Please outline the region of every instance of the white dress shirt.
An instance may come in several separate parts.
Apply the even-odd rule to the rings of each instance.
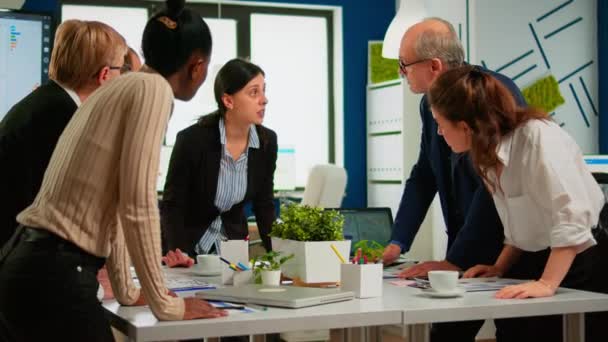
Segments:
[[[55,81],[73,100],[77,106],[78,107],[80,107],[82,103],[82,102],[76,91],[71,88],[68,87],[57,81]]]
[[[591,228],[597,224],[600,211],[605,201],[603,193],[584,162],[581,151],[575,141],[563,130],[553,122],[540,120],[530,120],[503,139],[497,148],[498,156],[504,165],[500,179],[500,187],[493,195],[497,210],[504,227],[505,243],[526,251],[537,251],[552,247],[561,247],[576,246],[579,253],[597,243],[591,233]],[[496,179],[495,174],[490,172],[491,179]]]

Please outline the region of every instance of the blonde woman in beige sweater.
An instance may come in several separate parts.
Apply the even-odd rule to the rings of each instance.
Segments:
[[[34,202],[18,216],[19,230],[4,248],[0,261],[0,316],[16,340],[31,341],[43,340],[112,341],[112,334],[96,295],[98,284],[95,273],[106,263],[115,297],[123,305],[147,304],[159,320],[175,320],[226,316],[224,312],[197,298],[174,298],[166,289],[161,268],[160,229],[155,187],[160,147],[172,108],[174,96],[182,100],[190,100],[206,78],[211,48],[210,30],[198,14],[183,8],[184,1],[167,1],[168,9],[150,19],[145,28],[142,45],[146,64],[140,71],[124,75],[99,89],[76,112],[59,140],[48,167],[40,190]],[[129,267],[129,254],[141,284],[141,291],[132,282]]]

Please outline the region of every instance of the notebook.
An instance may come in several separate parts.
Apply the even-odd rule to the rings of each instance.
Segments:
[[[318,288],[287,286],[275,287],[260,285],[249,284],[244,286],[234,287],[230,287],[200,291],[196,293],[196,297],[208,300],[219,300],[228,302],[260,304],[261,305],[291,308],[298,308],[350,300],[354,298],[354,293],[350,291],[345,291],[335,288]]]
[[[343,208],[335,209],[343,215],[345,220],[343,230],[344,238],[351,241],[351,255],[355,253],[354,245],[362,240],[372,240],[384,245],[388,244],[391,238],[393,219],[391,209],[387,207],[381,208],[370,208],[348,209]]]

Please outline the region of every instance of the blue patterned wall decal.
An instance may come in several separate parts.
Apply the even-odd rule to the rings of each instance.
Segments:
[[[572,21],[550,33],[544,36],[545,39],[547,39],[568,28],[581,21],[582,21],[582,17],[580,17]]]
[[[572,83],[569,83],[569,87],[573,95],[582,116],[585,122],[587,127],[590,127],[590,124],[588,119],[577,95]]]
[[[593,101],[586,85],[582,77],[580,76],[579,75],[579,79],[584,91],[587,98],[590,104],[595,115],[596,116],[598,116],[598,112],[595,105]]]
[[[500,67],[495,70],[497,72],[499,72],[510,66],[515,63],[526,57],[534,52],[534,50],[530,50],[516,58],[511,61]]]
[[[458,26],[458,36],[460,41],[462,41],[462,23],[459,23]]]
[[[547,68],[548,69],[550,69],[551,68],[547,58],[536,33],[533,26],[532,27],[532,23],[529,23],[529,27],[535,40],[540,51]]]
[[[559,80],[558,83],[562,83],[563,82],[577,73],[581,71],[586,68],[592,64],[593,64],[593,61],[589,61],[580,67],[576,69]]]
[[[530,67],[526,69],[520,73],[512,77],[513,82],[519,78],[537,67],[537,65],[535,64]]]
[[[569,0],[564,3],[546,13],[538,18],[537,17],[537,22],[539,22],[551,15],[568,5],[574,1],[575,0]]]

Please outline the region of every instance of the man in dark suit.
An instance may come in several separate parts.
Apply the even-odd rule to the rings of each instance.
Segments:
[[[69,20],[59,26],[56,33],[49,69],[50,82],[38,88],[12,107],[0,123],[0,188],[2,192],[0,199],[0,248],[10,238],[18,224],[16,220],[17,214],[31,204],[38,192],[47,166],[59,137],[82,101],[101,85],[119,75],[127,49],[124,38],[109,26],[99,22],[89,21]]]
[[[493,264],[502,249],[503,241],[503,229],[491,196],[475,172],[467,155],[453,153],[442,137],[437,134],[437,128],[425,95],[420,102],[420,113],[422,121],[422,133],[419,158],[407,181],[394,224],[391,242],[386,248],[383,257],[385,263],[392,263],[400,254],[408,251],[435,196],[439,192],[443,216],[447,227],[448,243],[447,254],[444,260],[423,262],[402,272],[401,277],[425,276],[431,270],[450,270],[463,271],[479,263]],[[451,24],[439,18],[431,18],[423,21],[409,28],[401,41],[399,62],[401,74],[405,76],[413,93],[427,93],[433,81],[445,71],[463,64],[464,52],[457,36]],[[431,335],[432,341],[473,341],[483,321],[434,324]],[[514,83],[503,75],[492,73],[510,90],[520,105],[526,105],[523,97]]]

